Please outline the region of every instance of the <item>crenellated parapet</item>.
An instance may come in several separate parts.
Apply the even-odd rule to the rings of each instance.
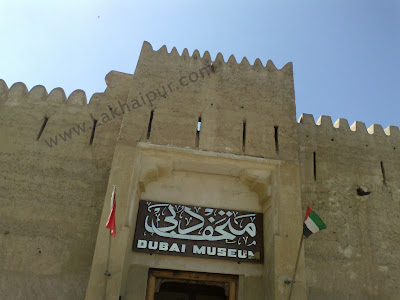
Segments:
[[[110,155],[116,142],[122,119],[120,114],[112,115],[111,110],[117,109],[118,102],[126,99],[133,75],[112,71],[107,74],[106,79],[107,88],[104,92],[92,94],[89,104],[86,94],[83,90],[75,90],[68,97],[62,87],[47,91],[43,85],[38,85],[29,90],[25,84],[20,82],[15,83],[9,87],[4,80],[0,80],[0,117],[4,125],[3,132],[9,131],[9,136],[25,147],[44,147],[43,149],[53,149],[75,151],[77,147],[88,151],[97,145],[101,147],[103,155]],[[106,122],[108,126],[100,126]]]
[[[45,87],[41,85],[35,86],[29,91],[24,83],[20,82],[14,83],[9,89],[4,80],[0,80],[0,103],[6,103],[9,105],[16,105],[25,103],[50,104],[60,104],[83,105],[87,105],[87,100],[85,92],[81,90],[76,90],[68,97],[66,96],[65,91],[61,88],[56,88],[48,93]]]
[[[243,57],[240,64],[232,54],[226,62],[221,52],[217,54],[215,60],[212,60],[209,52],[205,51],[202,55],[195,49],[191,55],[186,47],[180,55],[175,47],[169,52],[164,44],[159,50],[154,50],[150,43],[144,42],[135,75],[139,74],[142,72],[149,73],[154,65],[157,66],[159,74],[155,74],[154,78],[146,78],[146,83],[141,82],[141,86],[146,85],[156,86],[158,77],[165,79],[170,79],[174,74],[185,69],[189,71],[193,70],[193,66],[207,67],[202,71],[221,74],[226,69],[241,80],[248,77],[247,72],[264,73],[270,76],[273,74],[288,75],[292,79],[292,63],[288,63],[279,70],[270,59],[265,65],[257,58],[251,65],[247,58]],[[8,87],[6,82],[0,79],[0,104],[6,103],[10,105],[25,104],[23,103],[82,105],[101,102],[102,96],[105,95],[117,97],[118,96],[127,95],[133,84],[134,75],[111,71],[105,78],[107,88],[104,93],[94,93],[89,102],[84,91],[77,89],[68,96],[62,88],[56,88],[48,92],[44,86],[38,85],[29,90],[24,83],[20,82],[15,83]],[[170,65],[181,66],[177,68],[167,68]],[[161,74],[166,70],[169,74]],[[241,76],[241,72],[247,73]],[[166,68],[163,69],[163,64]]]
[[[217,88],[230,90],[231,92],[243,87],[249,96],[257,95],[267,98],[272,98],[272,93],[276,98],[277,94],[289,94],[290,100],[294,101],[293,78],[293,69],[291,61],[279,70],[270,59],[264,65],[258,57],[252,65],[245,56],[240,62],[231,54],[226,61],[222,53],[218,53],[213,61],[210,54],[207,50],[202,55],[197,49],[190,55],[186,47],[180,55],[174,46],[170,52],[165,45],[155,51],[150,43],[144,41],[137,66],[134,74],[134,78],[139,84],[141,89],[150,88],[155,88],[160,84],[165,84],[169,81],[175,80],[179,80],[181,75],[188,77],[191,74],[197,72],[192,78],[188,78],[192,82],[196,82],[197,75],[202,78],[214,77],[214,80],[208,82],[206,87],[210,90],[214,89],[213,82],[218,81]],[[190,88],[195,88],[192,83]]]
[[[354,137],[358,136],[371,137],[387,137],[390,139],[396,139],[400,141],[400,132],[398,126],[389,126],[384,130],[381,125],[377,124],[373,124],[367,129],[365,123],[359,121],[355,121],[350,127],[347,119],[341,118],[338,119],[333,123],[330,116],[321,115],[315,123],[313,115],[303,113],[298,120],[299,126],[307,130],[324,129],[328,131],[335,132],[346,132],[354,135]]]
[[[19,82],[15,83],[8,89],[7,85],[2,79],[0,82],[0,103],[2,103],[13,106],[23,104],[34,104],[41,105],[39,104],[49,105],[53,104],[54,105],[64,104],[71,105],[87,105],[87,100],[85,92],[81,90],[76,90],[68,97],[66,96],[65,91],[61,88],[56,88],[48,93],[45,87],[41,85],[35,86],[29,91],[24,83]]]
[[[61,87],[48,92],[44,86],[38,85],[29,90],[24,83],[17,82],[10,87],[0,79],[0,106],[14,107],[25,106],[38,111],[36,119],[50,118],[49,126],[54,126],[54,122],[59,121],[61,131],[84,121],[93,126],[93,122],[97,120],[96,134],[111,127],[100,126],[110,120],[119,119],[113,126],[112,132],[117,131],[121,120],[125,119],[120,134],[121,139],[136,140],[148,135],[147,141],[157,144],[171,143],[180,146],[197,147],[201,149],[272,158],[291,159],[296,157],[297,131],[300,144],[303,142],[322,145],[326,142],[338,141],[353,145],[358,144],[368,144],[368,139],[378,145],[382,142],[394,145],[400,141],[400,133],[398,127],[390,126],[384,130],[380,125],[374,124],[367,129],[364,123],[357,121],[350,126],[346,119],[340,118],[334,123],[329,116],[321,116],[316,122],[311,114],[303,114],[296,124],[295,113],[292,64],[288,63],[278,70],[270,59],[264,64],[258,58],[251,65],[245,56],[239,63],[233,54],[226,61],[222,53],[218,53],[213,61],[208,51],[202,53],[195,49],[191,55],[186,47],[180,55],[174,46],[169,52],[166,45],[155,51],[150,43],[144,42],[134,75],[111,71],[105,78],[107,86],[105,92],[92,94],[89,104],[84,90],[76,90],[68,96]],[[202,119],[201,133],[196,137],[197,122]],[[115,116],[111,114],[112,110],[120,114]],[[184,78],[184,85],[179,79]],[[151,125],[151,133],[147,128]]]
[[[144,42],[133,78],[132,83],[126,103],[133,112],[124,116],[120,135],[120,139],[136,141],[139,137],[148,136],[148,141],[157,144],[167,144],[197,148],[204,150],[248,155],[271,158],[278,156],[283,159],[295,159],[297,154],[295,146],[297,131],[295,117],[294,90],[292,64],[288,63],[281,69],[277,69],[271,60],[264,64],[258,58],[251,65],[246,57],[239,61],[232,55],[227,59],[219,52],[213,60],[208,50],[202,53],[195,49],[191,54],[186,48],[179,54],[175,47],[169,50],[165,45],[155,51],[150,43]],[[133,128],[137,128],[144,123],[150,124],[151,132],[133,132]],[[196,137],[197,125],[201,121],[201,132]]]
[[[72,92],[68,97],[62,88],[56,88],[48,92],[44,86],[38,84],[29,91],[24,83],[20,82],[14,83],[9,88],[4,80],[0,79],[0,105],[5,104],[14,106],[20,104],[37,104],[56,105],[60,104],[73,105],[79,105],[83,106],[102,103],[103,102],[112,102],[113,98],[117,98],[121,99],[121,96],[127,96],[133,76],[131,74],[127,74],[115,71],[110,71],[105,78],[107,88],[104,93],[94,93],[88,101],[86,94],[83,90],[79,89]]]
[[[398,154],[400,150],[400,132],[398,126],[389,126],[384,130],[381,125],[374,124],[367,128],[364,122],[356,121],[351,126],[345,118],[340,118],[333,123],[330,116],[321,116],[316,122],[311,114],[302,114],[298,121],[298,140],[301,169],[304,182],[318,182],[318,180],[338,181],[350,177],[354,184],[377,188],[381,183],[388,184],[396,184],[397,172],[399,161]]]
[[[261,70],[271,72],[279,71],[284,72],[291,71],[292,67],[292,63],[290,62],[286,64],[282,69],[278,69],[271,60],[268,60],[265,67],[259,58],[256,59],[253,64],[250,64],[247,58],[244,56],[239,64],[234,55],[230,55],[226,62],[221,52],[218,53],[214,61],[212,61],[210,53],[207,51],[205,51],[202,56],[197,49],[193,51],[192,56],[186,47],[180,56],[175,46],[169,53],[166,45],[162,46],[159,50],[154,50],[151,44],[147,42],[144,42],[142,50],[142,55],[154,54],[163,58],[180,59],[183,61],[192,60],[201,60],[203,63],[216,65],[218,64],[222,65],[226,65],[230,67],[235,67],[239,69],[246,70],[250,68],[257,70]]]

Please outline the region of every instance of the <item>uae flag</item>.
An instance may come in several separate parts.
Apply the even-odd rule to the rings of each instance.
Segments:
[[[111,203],[110,207],[111,207],[110,215],[109,216],[105,227],[110,229],[110,233],[114,238],[116,234],[115,216],[116,204],[116,186],[114,186],[111,198]]]
[[[307,239],[310,235],[319,231],[327,228],[326,226],[318,215],[311,209],[309,205],[308,205],[305,218],[303,225],[303,234]]]

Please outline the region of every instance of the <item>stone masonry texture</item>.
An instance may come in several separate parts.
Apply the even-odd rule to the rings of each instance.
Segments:
[[[35,86],[29,91],[22,82],[9,86],[0,79],[0,294],[2,299],[83,299],[87,289],[98,232],[110,174],[117,142],[135,143],[139,142],[282,161],[294,162],[298,167],[286,178],[287,182],[299,180],[302,212],[310,205],[326,223],[327,229],[304,241],[305,277],[307,299],[400,299],[400,132],[396,126],[385,128],[375,124],[368,128],[359,120],[350,126],[344,118],[333,123],[329,116],[321,116],[316,122],[312,115],[304,114],[296,121],[295,95],[291,62],[279,70],[270,61],[264,66],[259,59],[251,66],[245,57],[239,64],[232,55],[227,61],[219,53],[213,62],[208,52],[201,55],[197,50],[190,56],[186,48],[180,56],[175,48],[169,53],[165,46],[155,52],[149,43],[145,42],[134,75],[111,71],[106,77],[107,88],[104,92],[94,94],[88,104],[84,91],[76,90],[68,98],[60,87],[48,93],[43,86]],[[302,227],[288,220],[283,222],[282,229]],[[282,202],[281,209],[291,210],[286,203]],[[197,134],[197,124],[201,119],[201,131]],[[279,251],[286,252],[284,241]],[[297,244],[292,246],[296,254]]]

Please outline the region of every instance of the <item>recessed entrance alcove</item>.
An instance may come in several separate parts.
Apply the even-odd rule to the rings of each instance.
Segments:
[[[127,223],[133,229],[136,225],[138,210],[138,201],[143,200],[149,203],[169,203],[173,205],[186,205],[217,208],[227,211],[245,211],[264,215],[265,219],[261,226],[266,230],[263,239],[272,232],[273,223],[272,212],[272,202],[276,200],[277,194],[279,165],[277,161],[226,154],[208,152],[196,150],[153,145],[141,143],[137,147],[133,166],[129,210],[127,217]],[[131,251],[127,260],[129,264],[126,285],[127,295],[144,288],[135,284],[137,276],[147,276],[152,268],[191,272],[203,272],[211,276],[218,274],[224,274],[228,276],[236,276],[238,286],[247,284],[240,293],[259,297],[263,292],[263,284],[265,270],[268,266],[270,258],[266,257],[264,263],[240,262],[205,258],[164,255],[160,254],[142,253]],[[199,295],[181,293],[179,297],[201,299],[201,293],[215,293],[215,299],[229,299],[221,296],[216,288],[202,285],[193,290],[198,290]],[[158,293],[154,299],[163,299],[172,293],[171,289],[185,283],[176,282],[158,286]],[[271,254],[270,250],[265,249],[263,254]],[[179,289],[184,290],[187,288],[181,285]],[[133,240],[133,230],[131,234]]]

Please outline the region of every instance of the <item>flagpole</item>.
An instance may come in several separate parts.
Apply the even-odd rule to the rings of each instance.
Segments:
[[[104,275],[109,276],[111,276],[111,274],[108,269],[109,269],[109,264],[110,254],[111,238],[111,234],[110,232],[109,237],[108,250],[107,257],[106,270],[104,274]]]
[[[106,270],[104,274],[104,275],[109,276],[111,276],[111,273],[109,271],[109,263],[110,257],[111,239],[111,232],[110,230],[109,237],[108,246],[107,257]],[[116,185],[113,185],[113,190],[111,199],[110,210],[111,211],[113,207],[114,200],[116,188]]]
[[[291,282],[290,281],[291,285],[290,292],[288,300],[292,299],[291,298],[293,287],[293,286],[295,282],[295,278],[299,261],[300,254],[302,245],[304,238],[304,234],[302,234],[301,237],[299,248],[296,261],[295,267]]]

